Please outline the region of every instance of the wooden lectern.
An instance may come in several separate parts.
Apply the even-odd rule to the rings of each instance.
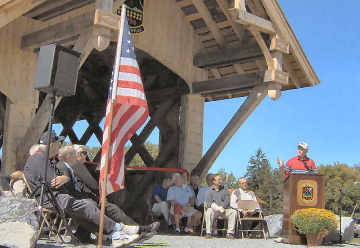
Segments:
[[[301,237],[295,230],[290,218],[291,216],[296,210],[306,208],[325,208],[325,178],[323,175],[315,174],[290,174],[284,182],[283,214],[282,236],[288,243],[295,244],[301,244],[302,242]]]

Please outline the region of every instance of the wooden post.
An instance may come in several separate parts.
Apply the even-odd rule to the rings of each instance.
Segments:
[[[115,103],[117,88],[118,77],[120,60],[122,45],[125,18],[126,16],[126,6],[127,5],[123,4],[119,31],[115,62],[113,78],[112,92],[109,115],[110,114],[107,137],[108,142],[106,145],[105,156],[104,173],[102,189],[101,200],[101,208],[100,221],[99,230],[98,247],[102,247],[103,231],[103,226],[105,207],[107,180],[108,172],[109,148],[111,141],[112,126],[113,112],[113,106]]]
[[[267,87],[263,86],[257,86],[252,89],[249,95],[245,101],[234,115],[230,121],[206,153],[202,158],[194,170],[203,176],[207,173],[211,166],[217,158],[231,138],[240,127],[245,121],[248,117],[263,100],[267,94]]]

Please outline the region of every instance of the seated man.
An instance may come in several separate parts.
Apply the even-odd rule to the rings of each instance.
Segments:
[[[193,227],[199,225],[201,217],[201,213],[193,208],[194,202],[194,193],[192,189],[188,185],[184,184],[184,180],[181,174],[176,173],[173,177],[173,182],[174,180],[175,185],[169,188],[167,196],[167,200],[171,202],[170,214],[174,216],[175,220],[176,232],[180,232],[180,219],[183,217],[188,217],[187,221],[187,225],[184,230],[185,233],[193,232]]]
[[[47,180],[46,182],[51,188],[53,192],[60,209],[70,216],[73,220],[77,222],[81,228],[90,232],[97,233],[99,228],[100,220],[100,210],[97,206],[97,203],[83,195],[79,191],[75,177],[71,172],[71,178],[65,175],[59,175],[59,171],[48,161],[46,161],[46,155],[45,155],[48,133],[44,133],[41,138],[41,144],[38,151],[28,158],[24,168],[24,174],[30,186],[34,191],[34,196],[39,198],[40,194],[41,182],[45,180],[44,173],[46,166],[48,166]],[[121,223],[117,223],[104,214],[103,225],[103,230],[105,235],[109,235],[112,240],[119,240],[124,234],[136,234],[144,231],[148,231],[151,227],[128,226]],[[61,139],[56,136],[55,132],[51,132],[50,141],[50,148],[49,153],[51,158],[56,155],[61,143]],[[54,208],[53,204],[47,194],[45,194],[42,206],[48,208]],[[75,159],[71,160],[75,163]]]
[[[169,226],[173,225],[169,217],[169,204],[167,201],[167,196],[168,190],[171,185],[171,178],[167,177],[166,177],[162,179],[162,184],[160,185],[155,185],[153,189],[152,198],[152,202],[153,206],[152,207],[152,211],[153,213],[158,215],[162,215]]]
[[[210,189],[213,183],[213,180],[214,174],[208,174],[206,177],[206,182],[208,186],[200,187],[199,191],[196,198],[195,204],[197,209],[203,213],[204,209],[204,205],[206,192]]]
[[[246,206],[241,206],[241,202],[238,201],[243,200],[250,200],[255,201],[259,203],[260,199],[257,199],[254,192],[249,190],[248,189],[247,184],[247,180],[245,177],[243,177],[238,180],[239,188],[233,191],[231,197],[230,206],[234,209],[238,210],[240,215],[240,217],[244,218],[245,217],[258,217],[259,215],[259,209],[248,210]],[[243,229],[247,229],[250,230],[254,229],[258,222],[254,221],[248,221],[244,223],[243,224]]]
[[[79,183],[80,191],[89,194],[93,200],[99,203],[99,187],[98,180],[94,178],[92,174],[89,172],[88,167],[84,164],[87,160],[86,161],[87,155],[87,150],[85,146],[79,145],[73,145],[72,147],[76,153],[76,157],[77,163],[72,166],[75,176]],[[126,215],[126,213],[114,203],[112,203],[108,200],[105,206],[105,213],[116,222],[120,222],[129,225],[138,225],[133,219]],[[94,165],[88,165],[94,167]]]
[[[212,238],[212,231],[214,220],[217,216],[221,215],[222,217],[227,219],[228,221],[227,233],[226,238],[230,239],[234,239],[235,226],[236,222],[236,211],[230,208],[230,195],[228,190],[221,185],[222,181],[221,176],[216,174],[213,178],[213,184],[211,188],[206,192],[205,198],[205,202],[207,209],[205,213],[206,229],[206,238]]]
[[[249,216],[256,216],[258,213],[258,211],[248,211],[248,209],[244,209],[239,206],[238,203],[239,200],[249,200],[258,201],[253,191],[248,190],[247,185],[247,178],[243,177],[239,179],[238,184],[239,184],[239,188],[233,191],[231,196],[230,205],[233,209],[235,209],[239,210],[244,217]]]

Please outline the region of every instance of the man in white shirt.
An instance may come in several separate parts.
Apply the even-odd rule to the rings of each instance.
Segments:
[[[239,188],[233,191],[231,197],[230,204],[231,208],[240,210],[241,214],[244,216],[252,216],[257,214],[257,211],[250,211],[246,209],[242,209],[241,206],[238,206],[238,201],[241,200],[252,200],[257,201],[257,199],[254,192],[247,189],[247,180],[245,177],[241,177],[238,182],[239,184]]]
[[[175,185],[169,188],[167,195],[167,201],[171,202],[170,214],[174,215],[176,228],[176,232],[180,232],[180,219],[183,217],[188,217],[187,224],[183,232],[189,233],[193,233],[193,227],[198,225],[202,216],[200,212],[193,207],[194,203],[194,193],[191,187],[185,184],[183,178],[180,174],[176,173],[173,177],[173,182],[174,180]]]

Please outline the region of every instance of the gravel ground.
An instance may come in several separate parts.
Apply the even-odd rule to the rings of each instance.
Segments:
[[[165,235],[155,235],[148,239],[131,245],[130,248],[146,248],[144,247],[160,248],[164,247],[169,248],[237,248],[241,247],[248,248],[269,248],[284,247],[301,248],[307,246],[297,245],[291,245],[278,243],[273,240],[275,239],[262,240],[264,239],[243,239],[229,240],[224,238],[220,238],[206,239],[202,237],[197,236],[175,235]],[[38,241],[38,248],[52,248],[75,247],[86,247],[84,246],[60,245],[49,241],[43,240]],[[323,247],[360,247],[360,244],[346,244],[326,246],[320,246]],[[93,245],[89,245],[88,247],[96,247]],[[118,247],[123,247],[121,246],[115,246]]]

